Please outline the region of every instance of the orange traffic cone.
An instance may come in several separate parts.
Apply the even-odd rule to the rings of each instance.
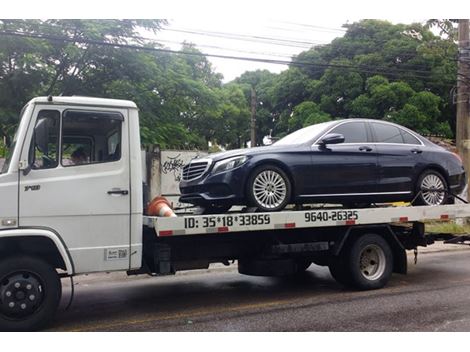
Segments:
[[[171,204],[169,202],[165,197],[157,196],[150,202],[147,208],[147,214],[151,216],[175,217],[177,216],[173,211],[171,208]]]

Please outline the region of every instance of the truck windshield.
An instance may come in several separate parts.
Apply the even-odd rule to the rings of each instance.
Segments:
[[[4,164],[0,171],[0,174],[4,174],[8,171],[11,160],[16,144],[18,136],[18,130],[25,111],[28,105],[25,105],[21,111],[19,119],[19,123],[12,142],[11,143],[9,147],[6,155],[6,159]]]

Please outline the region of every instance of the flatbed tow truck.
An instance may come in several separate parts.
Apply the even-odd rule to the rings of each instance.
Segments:
[[[61,279],[98,272],[126,271],[128,275],[147,274],[155,276],[173,274],[177,271],[208,268],[211,263],[229,263],[238,260],[238,269],[241,274],[266,276],[295,275],[304,271],[312,264],[328,266],[333,277],[343,285],[361,290],[376,289],[385,286],[393,273],[407,274],[406,251],[429,245],[436,239],[459,243],[468,243],[468,236],[440,235],[426,235],[424,222],[445,221],[470,217],[470,206],[466,204],[348,209],[329,207],[282,211],[273,213],[238,212],[210,215],[187,215],[176,217],[161,217],[144,215],[138,108],[132,101],[79,97],[41,97],[31,100],[22,110],[20,123],[7,160],[0,174],[0,330],[27,330],[40,329],[52,319],[61,299],[62,292]],[[74,160],[80,153],[81,161]]]

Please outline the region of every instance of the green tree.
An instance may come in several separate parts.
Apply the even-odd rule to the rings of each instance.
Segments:
[[[306,101],[294,107],[292,115],[289,119],[288,123],[289,131],[294,131],[303,127],[323,122],[329,121],[333,118],[330,115],[320,110],[319,106],[313,102]]]
[[[415,130],[424,134],[432,134],[443,135],[450,138],[452,135],[449,124],[440,122],[438,119],[440,115],[440,111],[439,109],[441,98],[430,92],[418,92],[411,97],[402,109],[389,115],[390,120]]]
[[[347,30],[343,37],[334,39],[330,44],[315,46],[293,58],[293,63],[288,71],[300,71],[303,75],[300,89],[291,89],[291,97],[286,93],[284,99],[277,99],[276,110],[281,118],[277,130],[282,133],[288,129],[287,123],[292,107],[304,101],[312,101],[319,105],[321,110],[333,116],[346,118],[353,117],[385,118],[390,114],[402,110],[410,98],[417,92],[429,92],[440,97],[438,123],[452,126],[454,120],[455,110],[449,93],[455,81],[457,48],[452,40],[436,36],[428,28],[438,22],[429,22],[425,25],[419,24],[395,24],[379,20],[363,20],[344,26]],[[284,78],[293,75],[288,73],[283,73]],[[283,80],[279,74],[278,83]]]
[[[279,76],[266,70],[259,70],[255,71],[249,71],[244,73],[233,82],[240,84],[244,92],[246,101],[246,108],[251,110],[251,90],[254,89],[256,94],[256,140],[258,145],[262,143],[263,137],[271,134],[275,127],[278,115],[274,107],[274,97],[273,92],[275,81]],[[251,112],[249,118],[251,117]]]

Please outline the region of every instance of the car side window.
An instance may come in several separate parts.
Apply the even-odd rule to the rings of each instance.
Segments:
[[[341,124],[328,133],[335,133],[342,134],[345,139],[344,143],[364,143],[368,142],[366,124],[363,122],[349,122]]]
[[[415,137],[409,133],[402,129],[401,130],[402,135],[405,144],[416,144],[418,145],[422,143]]]
[[[381,123],[371,123],[375,132],[376,140],[377,143],[396,143],[403,144],[404,142],[400,129],[392,125],[385,124]]]
[[[102,163],[121,160],[121,135],[123,117],[120,113],[97,111],[67,110],[63,113],[62,130],[62,165],[66,167],[80,165]]]

